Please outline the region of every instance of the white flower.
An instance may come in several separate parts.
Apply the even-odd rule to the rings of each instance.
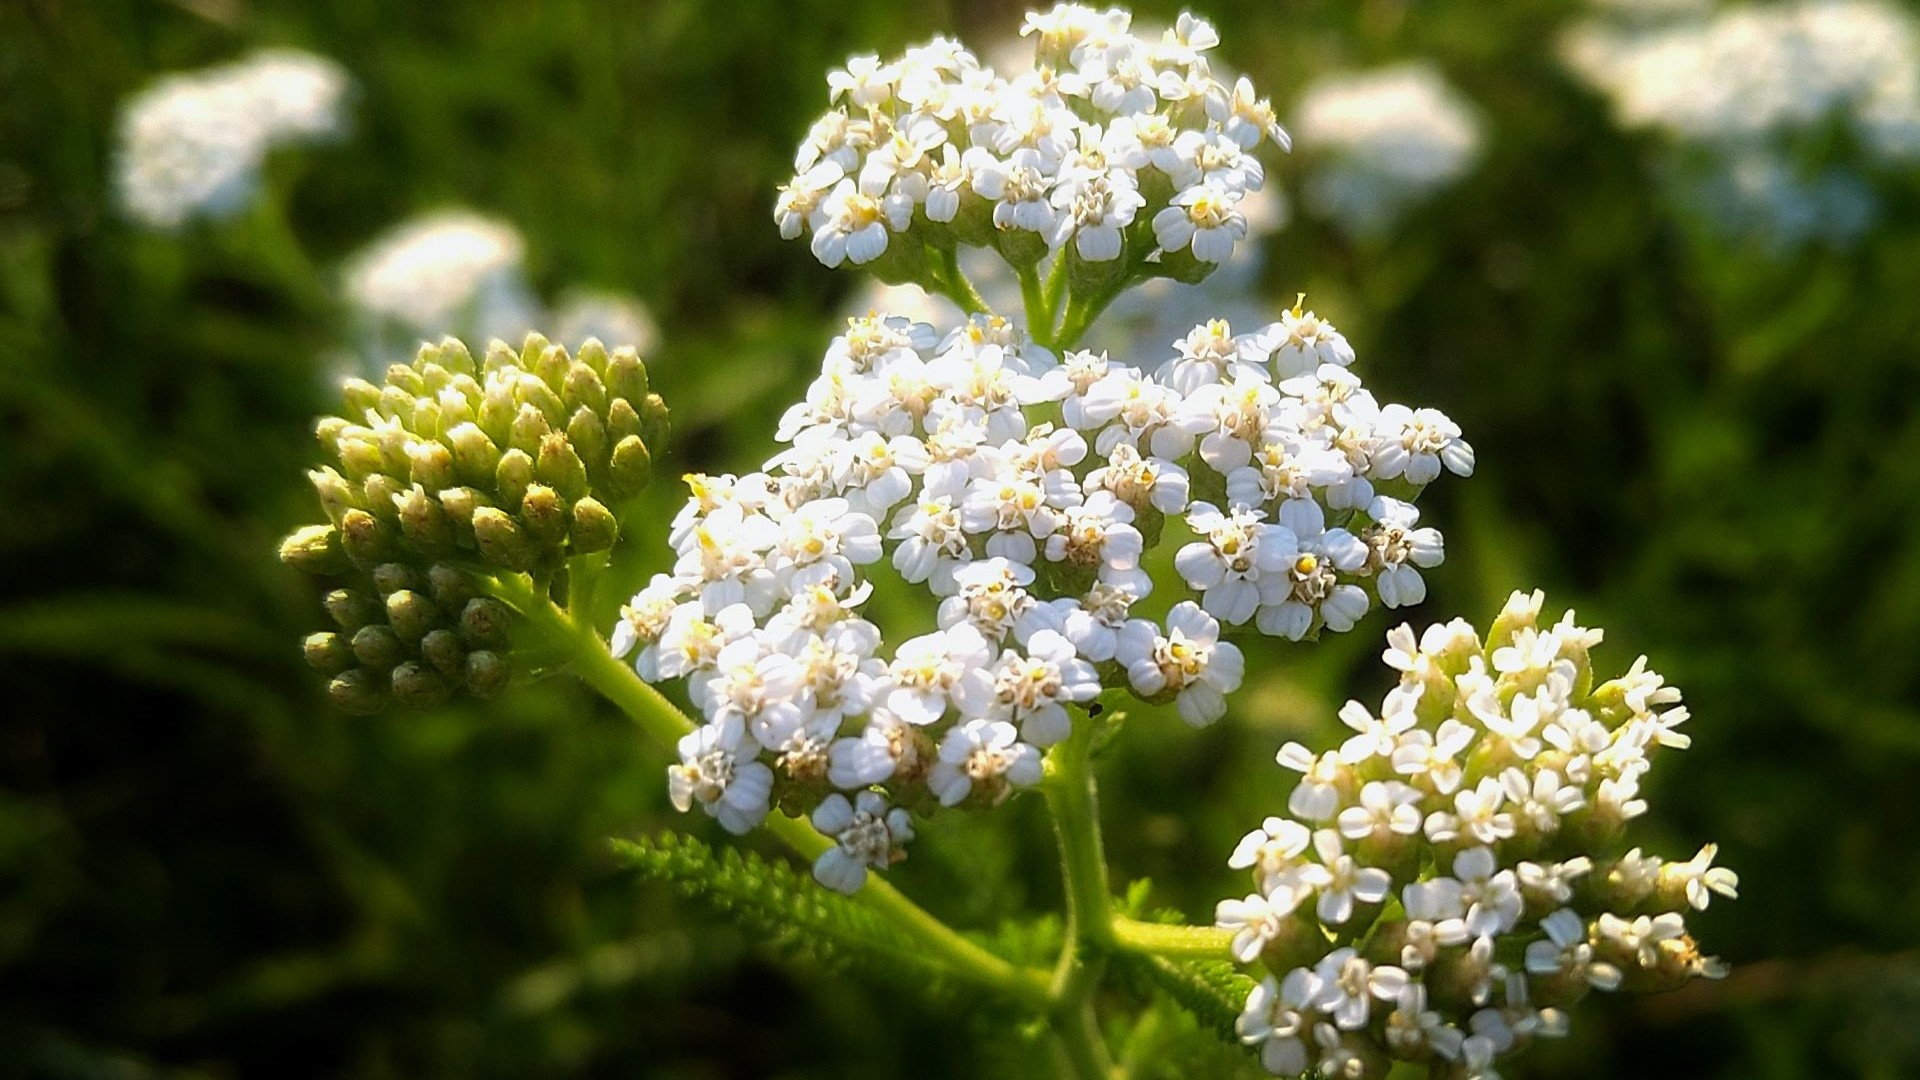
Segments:
[[[237,213],[259,196],[261,168],[269,151],[276,146],[325,140],[344,132],[349,79],[332,60],[292,50],[267,50],[235,63],[164,77],[128,100],[120,111],[114,162],[116,191],[121,207],[138,222],[157,228],[175,228],[195,218],[221,218]]]
[[[1323,365],[1350,366],[1355,358],[1354,350],[1338,330],[1311,311],[1296,305],[1261,333],[1262,344],[1269,350],[1276,380],[1286,380],[1315,372]]]
[[[1414,62],[1369,71],[1325,76],[1308,87],[1297,107],[1294,130],[1315,155],[1307,184],[1308,208],[1333,219],[1350,233],[1366,236],[1383,233],[1410,207],[1464,175],[1478,157],[1483,140],[1479,123],[1468,105],[1430,63]]]
[[[1190,249],[1194,257],[1202,262],[1221,263],[1230,256],[1236,243],[1248,235],[1247,217],[1236,208],[1243,194],[1211,182],[1203,182],[1176,195],[1171,206],[1158,212],[1152,222],[1156,240],[1162,250],[1172,252]]]
[[[1219,640],[1219,622],[1190,601],[1182,601],[1168,614],[1165,634],[1147,620],[1130,620],[1120,631],[1116,658],[1126,669],[1131,687],[1145,697],[1173,694],[1181,718],[1193,726],[1207,725],[1225,714],[1225,695],[1238,688],[1244,674],[1244,657],[1236,646]]]
[[[342,289],[351,307],[366,321],[390,323],[411,338],[432,338],[449,333],[482,340],[491,337],[516,338],[524,335],[535,318],[535,300],[523,274],[524,240],[510,224],[462,211],[444,211],[421,216],[392,229],[350,259],[342,275]]]
[[[1025,657],[1013,650],[1004,652],[992,672],[994,700],[989,716],[1018,723],[1024,740],[1044,748],[1064,739],[1071,733],[1071,720],[1064,704],[1092,701],[1102,688],[1093,664],[1078,658],[1073,644],[1054,630],[1040,630],[1025,643]]]
[[[987,711],[993,692],[988,670],[997,650],[974,626],[963,623],[945,630],[910,639],[900,645],[887,671],[881,699],[885,711],[912,724],[925,725],[938,721],[951,705],[963,716],[982,716]]]
[[[1471,476],[1474,464],[1473,449],[1462,439],[1459,427],[1438,410],[1427,408],[1414,410],[1397,404],[1382,407],[1375,431],[1377,440],[1372,452],[1373,473],[1379,478],[1390,479],[1404,475],[1409,482],[1418,485],[1428,484],[1439,475],[1443,465],[1457,475]]]
[[[1038,603],[1026,589],[1035,582],[1032,567],[1003,558],[992,558],[966,564],[954,572],[955,593],[941,602],[936,616],[943,629],[965,622],[994,642],[1003,642],[1019,621]]]
[[[1366,513],[1376,522],[1361,535],[1372,551],[1370,565],[1376,567],[1376,584],[1382,603],[1389,608],[1409,606],[1425,599],[1426,585],[1417,568],[1430,568],[1444,561],[1444,547],[1438,529],[1416,527],[1418,512],[1411,504],[1381,496],[1374,499]]]
[[[1226,514],[1210,503],[1196,502],[1188,509],[1188,525],[1204,539],[1180,548],[1173,565],[1190,587],[1200,591],[1206,612],[1233,626],[1247,622],[1264,600],[1286,586],[1283,570],[1298,551],[1293,533],[1279,526],[1262,522],[1265,513],[1255,510],[1236,510]]]
[[[1349,922],[1360,904],[1378,904],[1385,899],[1391,888],[1391,877],[1380,868],[1360,866],[1352,856],[1344,853],[1339,831],[1323,829],[1315,832],[1313,839],[1314,849],[1320,860],[1321,873],[1307,875],[1302,879],[1317,889],[1316,914],[1323,923],[1338,926]]]
[[[1263,881],[1275,877],[1296,864],[1311,842],[1312,832],[1297,822],[1277,817],[1267,817],[1260,828],[1246,834],[1236,847],[1228,862],[1230,869],[1255,869],[1257,878]]]
[[[810,816],[815,829],[837,842],[818,857],[813,866],[814,879],[831,889],[851,896],[865,883],[869,868],[882,869],[904,856],[900,849],[914,834],[909,813],[902,808],[890,808],[884,796],[872,791],[862,791],[852,803],[840,793],[827,796]]]
[[[1010,723],[973,718],[950,729],[941,743],[938,756],[929,773],[927,785],[943,806],[953,806],[964,800],[978,788],[988,792],[993,802],[1002,799],[1014,788],[1029,787],[1039,782],[1042,774],[1041,756],[1034,747],[1019,741],[1016,729]]]
[[[821,219],[814,231],[811,246],[814,255],[827,267],[836,267],[846,260],[860,266],[881,256],[888,249],[890,232],[904,232],[911,223],[913,203],[907,196],[897,194],[875,197],[864,192],[851,180],[841,179],[826,197],[820,209]]]
[[[1330,951],[1318,964],[1316,973],[1323,987],[1318,1004],[1341,1030],[1358,1030],[1367,1026],[1373,1000],[1396,1001],[1409,981],[1403,969],[1387,965],[1373,966],[1349,946]]]
[[[1273,1075],[1294,1076],[1304,1073],[1308,1065],[1307,1036],[1320,1014],[1320,1003],[1326,991],[1321,978],[1311,969],[1298,968],[1289,972],[1282,982],[1268,974],[1250,993],[1242,1013],[1236,1020],[1235,1028],[1242,1042],[1250,1046],[1259,1045],[1262,1065]]]
[[[1282,885],[1264,893],[1253,893],[1240,900],[1222,900],[1216,905],[1215,927],[1235,932],[1229,950],[1240,963],[1251,963],[1257,959],[1268,943],[1280,934],[1302,898],[1300,894]]]
[[[707,724],[684,736],[677,745],[681,761],[668,769],[668,793],[675,808],[685,813],[696,801],[728,831],[741,835],[759,824],[767,814],[773,777],[770,768],[725,745],[720,728]]]
[[[1408,695],[1396,689],[1385,701],[1381,716],[1376,718],[1358,701],[1350,700],[1339,711],[1339,719],[1356,733],[1344,742],[1339,751],[1340,759],[1350,765],[1358,765],[1373,757],[1389,758],[1398,747],[1400,736],[1414,726],[1418,719],[1413,710],[1417,695]]]
[[[1454,797],[1455,814],[1437,810],[1428,816],[1424,829],[1429,838],[1437,843],[1447,842],[1463,835],[1481,844],[1491,844],[1514,835],[1515,827],[1512,815],[1500,810],[1505,798],[1505,791],[1496,779],[1488,777],[1482,779],[1475,788],[1459,790]]]
[[[1539,925],[1548,937],[1527,944],[1524,963],[1527,973],[1538,976],[1564,976],[1587,983],[1595,988],[1610,991],[1618,988],[1623,975],[1615,965],[1594,961],[1592,945],[1588,942],[1586,924],[1574,910],[1562,908],[1543,918]]]
[[[1352,771],[1336,749],[1317,756],[1298,742],[1289,742],[1276,754],[1276,761],[1283,766],[1302,773],[1302,778],[1289,796],[1288,805],[1289,812],[1308,821],[1321,822],[1334,818],[1341,806],[1342,792],[1351,786]]]
[[[1182,395],[1191,395],[1203,386],[1245,378],[1269,383],[1271,379],[1263,363],[1264,351],[1256,335],[1235,335],[1226,319],[1212,319],[1197,326],[1180,340],[1173,343],[1177,356],[1163,364],[1154,375],[1159,381]]]
[[[1341,835],[1350,840],[1373,839],[1386,842],[1395,836],[1414,836],[1420,832],[1423,819],[1418,807],[1422,795],[1409,785],[1394,781],[1369,781],[1361,788],[1359,805],[1346,808],[1338,813],[1337,824]]]
[[[825,206],[828,196],[844,178],[845,172],[839,163],[830,160],[816,163],[778,188],[774,214],[782,239],[795,239],[807,228],[818,228],[826,222]]]
[[[1460,902],[1465,906],[1464,920],[1467,932],[1474,937],[1489,937],[1509,931],[1520,917],[1523,907],[1516,876],[1511,870],[1501,870],[1491,848],[1482,846],[1465,849],[1455,856],[1453,863],[1454,878],[1458,881]]]

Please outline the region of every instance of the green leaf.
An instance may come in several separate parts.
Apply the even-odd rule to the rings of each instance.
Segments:
[[[833,970],[853,972],[915,987],[930,997],[946,996],[954,988],[939,965],[929,962],[913,940],[878,913],[848,897],[823,888],[809,876],[785,864],[729,848],[717,849],[699,840],[679,834],[669,833],[610,843],[617,860],[646,879],[664,883],[683,896],[729,917],[742,929],[788,956],[817,962]]]
[[[1113,971],[1143,997],[1161,994],[1195,1016],[1203,1026],[1211,1028],[1223,1038],[1235,1039],[1234,1025],[1255,983],[1227,962],[1178,962],[1141,954],[1119,952],[1113,956]]]

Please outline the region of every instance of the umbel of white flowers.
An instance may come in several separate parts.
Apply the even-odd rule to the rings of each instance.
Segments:
[[[1351,701],[1339,713],[1352,736],[1323,755],[1291,742],[1278,753],[1279,764],[1300,774],[1285,810],[1242,838],[1228,865],[1251,872],[1255,892],[1218,904],[1217,925],[1234,931],[1232,957],[1265,975],[1247,1000],[1237,1031],[1273,1074],[1384,1077],[1390,1060],[1432,1063],[1446,1076],[1491,1076],[1494,1062],[1538,1037],[1565,1034],[1566,1008],[1592,989],[1660,989],[1726,972],[1688,937],[1682,912],[1737,893],[1737,874],[1711,864],[1718,848],[1710,843],[1687,862],[1666,862],[1625,847],[1625,826],[1648,809],[1639,786],[1655,757],[1688,746],[1680,694],[1639,659],[1625,674],[1596,686],[1589,655],[1603,633],[1574,624],[1571,612],[1551,628],[1540,624],[1543,593],[1515,593],[1484,639],[1465,621],[1391,631],[1383,658],[1401,677],[1377,712]]]
[[[929,326],[883,315],[854,319],[828,349],[820,376],[779,425],[784,449],[757,474],[688,477],[694,495],[670,529],[677,560],[626,606],[612,641],[647,680],[683,679],[707,723],[684,740],[669,779],[678,806],[699,805],[734,832],[753,828],[775,803],[805,811],[836,790],[886,792],[896,806],[991,806],[1040,778],[1040,751],[1071,733],[1071,711],[1110,687],[1173,704],[1191,724],[1213,722],[1242,678],[1241,652],[1222,635],[1243,628],[1297,640],[1323,629],[1345,632],[1376,602],[1392,608],[1424,598],[1422,571],[1444,557],[1439,531],[1421,526],[1410,499],[1444,470],[1470,473],[1473,453],[1451,421],[1434,410],[1379,405],[1348,368],[1354,352],[1330,324],[1301,308],[1247,335],[1219,321],[1201,326],[1142,369],[1089,351],[1056,357],[1003,320],[980,317],[943,336]],[[929,590],[941,629],[888,646],[883,630],[859,614],[876,563]],[[1189,592],[1158,622],[1131,613],[1154,587],[1141,562],[1149,547],[1183,536],[1173,563]],[[865,865],[883,866],[895,853],[863,825]]]
[[[242,211],[258,194],[261,168],[270,149],[337,138],[346,130],[345,105],[350,83],[346,73],[331,60],[294,50],[267,50],[235,63],[165,77],[126,102],[121,111],[115,161],[117,195],[122,208],[138,223],[168,229],[195,218],[219,218]]]
[[[1029,14],[1021,33],[1034,39],[1036,66],[1012,79],[1002,78],[958,43],[943,37],[885,63],[875,56],[859,56],[828,76],[832,108],[817,120],[794,158],[796,174],[781,190],[774,214],[784,237],[810,234],[813,253],[827,266],[866,265],[885,281],[942,284],[939,257],[960,245],[993,247],[1015,265],[1031,266],[1051,252],[1064,255],[1078,291],[1095,291],[1129,277],[1166,276],[1198,281],[1229,256],[1248,230],[1240,202],[1264,183],[1264,168],[1251,152],[1265,142],[1289,145],[1272,109],[1244,77],[1230,87],[1212,77],[1206,55],[1220,40],[1211,24],[1187,14],[1155,41],[1134,35],[1129,13],[1064,3],[1046,14]]]

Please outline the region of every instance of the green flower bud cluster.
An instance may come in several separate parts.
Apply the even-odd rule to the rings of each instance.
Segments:
[[[423,345],[413,363],[392,365],[380,385],[354,378],[345,384],[343,415],[321,419],[316,430],[330,461],[309,474],[328,521],[299,529],[281,545],[282,560],[310,574],[336,580],[325,604],[338,629],[310,636],[305,646],[310,663],[333,677],[330,691],[338,704],[352,711],[374,711],[390,699],[421,708],[460,690],[486,698],[506,684],[507,609],[481,595],[478,575],[506,572],[550,580],[573,559],[607,552],[619,536],[615,508],[644,490],[652,475],[652,449],[667,435],[667,412],[659,396],[650,392],[646,367],[631,347],[611,351],[591,339],[576,354],[533,333],[518,351],[495,340],[479,363],[458,339]]]

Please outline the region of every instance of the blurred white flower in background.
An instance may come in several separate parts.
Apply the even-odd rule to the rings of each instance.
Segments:
[[[1847,241],[1868,229],[1878,209],[1862,169],[1902,165],[1920,156],[1920,31],[1911,15],[1881,0],[1804,0],[1794,3],[1699,10],[1660,20],[1621,18],[1615,11],[1581,21],[1564,37],[1562,52],[1569,69],[1608,98],[1621,127],[1658,132],[1705,163],[1705,169],[1682,170],[1682,200],[1729,231],[1760,232],[1785,245],[1812,239]],[[1836,160],[1830,137],[1843,132],[1854,151]]]
[[[519,340],[540,320],[539,305],[523,271],[524,241],[511,224],[463,210],[447,210],[421,216],[393,228],[352,259],[342,275],[346,300],[371,339],[369,350],[377,361],[408,353],[422,340],[434,340],[449,334],[463,338]]]
[[[247,207],[259,192],[261,167],[269,150],[282,145],[312,143],[340,137],[346,130],[346,101],[351,83],[344,70],[331,60],[297,50],[266,50],[238,62],[162,78],[127,101],[121,111],[115,160],[115,183],[119,204],[136,221],[157,228],[174,228],[192,219],[228,217]]]
[[[644,355],[657,344],[659,336],[658,326],[649,311],[636,298],[617,292],[595,289],[576,289],[563,294],[550,322],[553,338],[575,349],[588,338],[596,338],[610,348],[630,346]]]
[[[1376,236],[1389,230],[1416,203],[1465,176],[1479,157],[1484,141],[1481,125],[1470,105],[1429,62],[1412,62],[1368,71],[1328,75],[1307,87],[1296,107],[1293,132],[1310,165],[1305,191],[1306,208],[1313,214],[1331,219],[1351,236]]]

